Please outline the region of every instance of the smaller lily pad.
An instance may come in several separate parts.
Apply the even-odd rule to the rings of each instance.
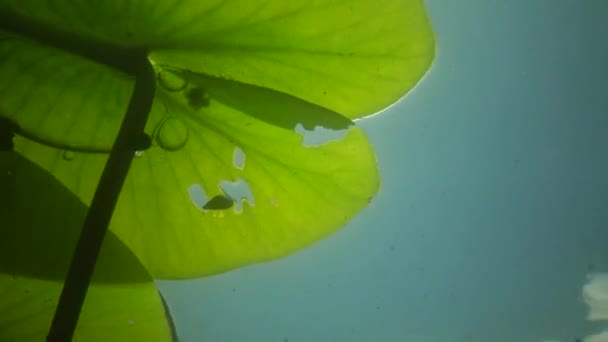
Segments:
[[[87,207],[49,174],[17,153],[11,151],[0,152],[0,187],[2,191],[0,198],[0,324],[0,341],[43,341],[48,332],[63,285],[63,281]],[[170,325],[160,296],[151,278],[135,256],[114,235],[109,234],[104,243],[92,282],[87,295],[73,340],[91,342],[117,341],[152,341],[165,342],[172,341]]]

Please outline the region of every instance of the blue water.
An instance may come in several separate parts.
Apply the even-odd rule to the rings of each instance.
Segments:
[[[383,179],[382,189],[376,200],[341,232],[289,258],[194,281],[160,283],[174,314],[181,342],[325,342],[340,341],[487,342],[569,342],[608,327],[587,321],[580,290],[589,272],[608,272],[608,0],[426,0],[438,39],[437,57],[431,71],[407,97],[381,114],[358,123],[366,130],[377,152]]]

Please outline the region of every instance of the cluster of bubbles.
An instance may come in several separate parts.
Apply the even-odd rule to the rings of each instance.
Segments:
[[[200,86],[190,84],[179,70],[164,68],[159,71],[157,75],[158,84],[165,90],[172,93],[181,93],[189,106],[195,110],[209,106],[209,97],[206,91]],[[157,124],[152,135],[152,139],[163,149],[169,151],[176,151],[181,149],[187,144],[189,137],[189,130],[186,124],[178,117],[174,115],[170,115],[165,117]],[[149,142],[140,146],[135,141],[134,154],[137,158],[143,156],[145,150],[150,146]],[[69,150],[65,150],[62,156],[65,161],[72,161],[76,156],[76,152]]]

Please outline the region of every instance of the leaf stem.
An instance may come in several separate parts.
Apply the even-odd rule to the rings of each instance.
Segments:
[[[72,260],[52,323],[47,338],[47,342],[68,342],[72,339],[94,270],[101,247],[120,193],[134,156],[135,150],[141,149],[142,136],[145,138],[144,128],[150,112],[155,92],[156,81],[154,71],[146,56],[143,52],[141,56],[133,56],[138,60],[132,61],[136,67],[134,71],[135,79],[135,86],[124,118],[99,182],[89,210],[85,219],[79,240],[75,249]]]

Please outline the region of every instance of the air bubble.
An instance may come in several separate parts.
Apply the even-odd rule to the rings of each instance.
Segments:
[[[162,122],[160,127],[158,131],[156,139],[160,147],[166,150],[173,151],[179,150],[184,147],[188,140],[189,136],[188,128],[186,126],[179,118],[171,117],[166,119]]]
[[[144,152],[145,151],[135,151],[134,155],[136,156],[134,157],[138,157],[138,158],[143,156]]]
[[[158,80],[160,85],[167,91],[176,92],[184,90],[188,84],[186,80],[179,76],[177,71],[169,69],[162,69],[158,74]]]
[[[71,161],[74,160],[75,156],[75,153],[72,151],[64,151],[62,155],[62,158],[67,161]]]

